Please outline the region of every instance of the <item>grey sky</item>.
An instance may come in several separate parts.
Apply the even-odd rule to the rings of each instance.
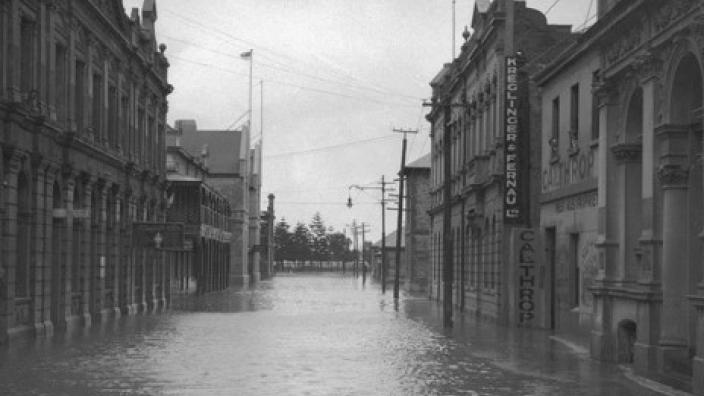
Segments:
[[[421,107],[422,99],[430,96],[429,82],[451,56],[452,0],[157,0],[157,39],[168,46],[166,54],[171,65],[169,79],[175,90],[169,97],[169,122],[179,119],[195,118],[200,128],[225,129],[248,109],[248,63],[238,57],[240,53],[253,47],[255,87],[253,134],[256,140],[261,130],[259,80],[264,80],[264,154],[263,201],[268,193],[275,193],[277,218],[284,217],[292,225],[299,221],[307,223],[318,210],[328,225],[340,230],[354,218],[371,224],[372,240],[380,238],[380,194],[376,191],[352,191],[353,209],[345,207],[350,184],[370,184],[380,179],[382,172],[389,180],[394,177],[400,165],[401,135],[391,133],[394,127],[420,129],[419,135],[409,137],[408,159],[412,161],[429,151],[429,126],[423,117],[428,111]],[[547,15],[551,23],[582,25],[595,13],[595,0],[560,0]],[[470,24],[474,0],[456,0],[456,41],[459,48],[463,26]],[[546,11],[556,0],[527,0],[528,7]],[[142,6],[142,0],[124,0],[125,11]],[[387,212],[387,233],[395,228],[395,212]]]

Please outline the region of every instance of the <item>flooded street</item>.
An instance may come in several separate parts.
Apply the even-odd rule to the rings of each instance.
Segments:
[[[396,312],[391,292],[382,297],[377,285],[338,274],[285,274],[245,291],[229,291],[192,299],[166,313],[123,318],[72,336],[56,335],[53,339],[0,351],[0,395],[141,395],[555,395],[651,395],[621,375],[619,367],[594,362],[549,339],[545,332],[518,332],[458,317],[455,329],[447,334],[441,328],[441,307],[423,297],[403,296]]]

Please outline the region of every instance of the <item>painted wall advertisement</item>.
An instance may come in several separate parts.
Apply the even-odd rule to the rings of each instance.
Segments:
[[[526,205],[521,168],[521,158],[523,139],[521,139],[520,88],[518,76],[519,60],[514,56],[507,56],[505,66],[506,85],[505,89],[504,140],[504,158],[505,162],[504,179],[504,223],[516,225],[520,224],[524,219],[525,214],[523,209]]]
[[[539,233],[537,229],[525,228],[513,228],[510,232],[510,246],[508,250],[508,266],[509,323],[515,326],[541,328],[546,327],[546,289],[544,257]]]

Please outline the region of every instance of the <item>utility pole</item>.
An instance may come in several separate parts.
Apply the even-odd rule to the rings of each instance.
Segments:
[[[395,259],[394,293],[394,299],[399,300],[400,276],[400,259],[402,235],[403,204],[404,198],[404,191],[405,163],[407,143],[407,133],[417,134],[419,130],[401,129],[394,128],[393,133],[403,133],[402,147],[401,164],[399,172],[399,187],[398,204],[397,227]]]
[[[386,189],[386,185],[394,183],[392,182],[386,182],[383,174],[381,178],[380,186],[368,186],[350,185],[348,189],[350,193],[352,188],[361,189],[359,190],[376,189],[381,190],[382,195],[380,203],[381,204],[382,226],[381,248],[382,252],[381,257],[381,272],[382,294],[385,293],[386,287],[385,283],[386,281],[386,270],[385,247],[385,220],[386,192],[394,191]],[[352,207],[351,195],[348,198],[347,206],[350,208]]]

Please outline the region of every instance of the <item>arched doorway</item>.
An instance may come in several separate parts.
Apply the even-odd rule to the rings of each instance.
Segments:
[[[637,335],[637,327],[635,322],[631,320],[622,320],[619,324],[617,330],[618,363],[632,364],[634,360],[633,350]]]

